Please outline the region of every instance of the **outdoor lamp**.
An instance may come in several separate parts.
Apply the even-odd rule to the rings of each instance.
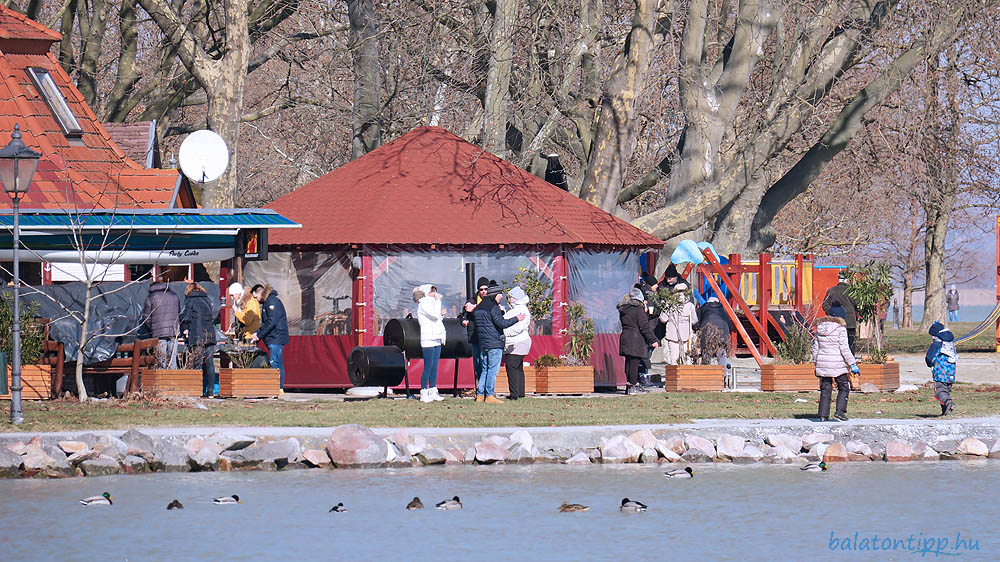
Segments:
[[[21,350],[20,327],[19,228],[19,199],[27,192],[30,185],[41,154],[30,149],[23,143],[19,125],[15,124],[11,140],[0,152],[0,182],[13,201],[13,264],[14,300],[12,326],[11,392],[11,422],[16,425],[24,422],[21,398]]]

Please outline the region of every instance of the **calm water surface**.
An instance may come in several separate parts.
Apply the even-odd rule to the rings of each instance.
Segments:
[[[658,467],[637,465],[576,467],[557,466],[437,467],[421,469],[169,474],[52,480],[0,480],[0,546],[3,560],[619,560],[993,560],[1000,559],[1000,462],[980,461],[887,465],[882,463],[838,465],[828,473],[803,473],[793,466],[695,466],[695,479],[667,481]],[[831,530],[837,539],[876,534],[900,539],[942,536],[952,547],[956,536],[977,541],[977,547],[936,553],[830,550]],[[108,490],[117,499],[112,507],[82,507],[76,500]],[[646,514],[621,514],[616,508],[624,495],[650,504]],[[435,512],[433,502],[459,494],[466,506],[462,511]],[[212,506],[210,498],[236,493],[245,501],[241,506]],[[589,513],[557,513],[562,500],[592,506]],[[431,508],[408,513],[403,506],[416,494]],[[177,497],[186,509],[167,512],[165,506]],[[340,515],[326,511],[340,501],[350,510]]]

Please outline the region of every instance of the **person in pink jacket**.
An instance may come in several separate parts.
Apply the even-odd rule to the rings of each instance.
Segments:
[[[834,316],[825,316],[817,319],[815,337],[812,344],[812,360],[815,365],[815,375],[820,378],[820,395],[818,415],[820,421],[830,421],[829,416],[833,382],[836,380],[838,391],[834,421],[847,421],[846,411],[850,389],[848,371],[858,373],[856,360],[850,349],[845,319]]]

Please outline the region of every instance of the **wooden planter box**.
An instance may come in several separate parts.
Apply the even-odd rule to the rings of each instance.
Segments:
[[[525,394],[532,394],[536,392],[536,385],[535,372],[533,368],[529,366],[525,366],[524,371],[524,388]],[[498,373],[495,384],[495,392],[499,394],[510,393],[509,385],[505,367],[501,367]]]
[[[168,370],[156,369],[154,370],[144,370],[141,376],[142,380],[141,391],[146,392],[156,392],[162,395],[178,397],[201,397],[203,388],[202,383],[202,370]]]
[[[280,383],[280,373],[279,369],[264,368],[244,369],[224,368],[219,371],[220,396],[226,398],[274,398],[279,395]]]
[[[819,380],[815,375],[815,365],[811,363],[782,365],[774,364],[766,364],[761,367],[761,391],[816,391],[819,387]]]
[[[21,370],[21,384],[22,388],[21,395],[23,400],[42,400],[51,398],[52,386],[51,366],[29,365],[22,365]],[[10,399],[11,395],[9,391],[12,379],[11,370],[9,366],[4,375],[7,379],[8,394],[0,395],[0,399]]]
[[[665,391],[693,390],[704,391],[722,391],[724,387],[724,366],[718,365],[668,365],[665,368],[664,385]]]
[[[594,369],[590,366],[573,366],[547,367],[533,366],[528,368],[534,372],[535,386],[534,392],[544,394],[581,394],[594,392]],[[527,389],[528,370],[526,370],[526,393]]]
[[[880,390],[895,390],[899,388],[900,371],[899,364],[893,360],[884,364],[875,364],[861,363],[858,365],[860,370],[860,381],[862,384],[866,382],[872,383]]]

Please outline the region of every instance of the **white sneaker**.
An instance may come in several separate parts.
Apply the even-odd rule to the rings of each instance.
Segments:
[[[433,388],[428,389],[431,396],[432,400],[437,401],[442,401],[445,399],[444,398],[440,396],[437,387],[433,387]]]
[[[420,391],[420,401],[424,403],[428,403],[434,400],[430,394],[430,389],[426,389],[422,388]]]

